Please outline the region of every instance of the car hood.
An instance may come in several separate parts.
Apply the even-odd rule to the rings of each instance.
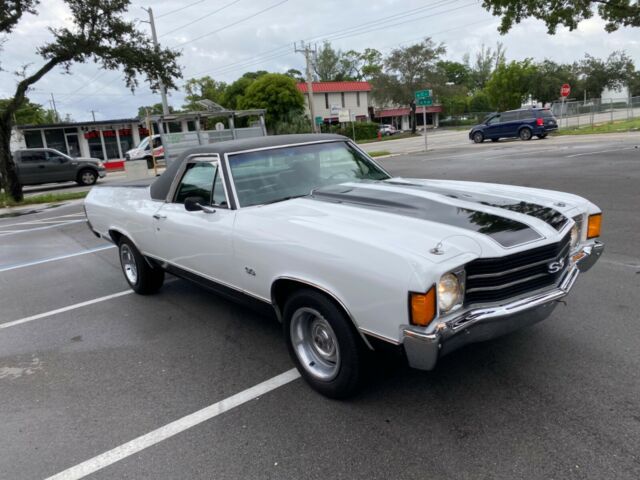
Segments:
[[[312,241],[329,236],[339,236],[348,241],[367,243],[396,252],[400,251],[438,263],[460,256],[460,265],[478,257],[498,257],[559,241],[574,223],[571,217],[595,207],[584,199],[570,194],[528,188],[483,183],[394,178],[383,182],[367,182],[347,183],[315,190],[311,196],[249,209],[264,218],[259,210],[270,209],[269,217],[281,226],[280,231],[290,233],[300,241]]]
[[[75,161],[86,163],[90,163],[98,165],[102,160],[96,158],[86,157],[78,157],[74,159],[77,160]]]

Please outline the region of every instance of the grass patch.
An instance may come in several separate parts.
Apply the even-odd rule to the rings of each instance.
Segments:
[[[373,151],[367,152],[369,156],[373,157],[377,157],[389,155],[391,154],[390,152],[385,150],[380,150],[382,151]]]
[[[360,140],[356,143],[360,144],[380,142],[391,140],[395,140],[399,139],[415,137],[421,135],[415,134],[415,135],[410,132],[399,133],[394,135],[384,136],[380,139],[374,138],[375,139]]]
[[[554,132],[554,135],[582,135],[608,133],[616,133],[632,131],[640,131],[640,118],[630,120],[616,121],[612,123],[596,124],[592,127],[590,126],[566,128]]]
[[[20,202],[16,202],[10,197],[4,193],[0,193],[0,208],[9,207],[13,207],[27,205],[47,203],[52,203],[77,199],[84,198],[89,193],[85,191],[83,192],[77,192],[55,193],[43,194],[26,197]]]

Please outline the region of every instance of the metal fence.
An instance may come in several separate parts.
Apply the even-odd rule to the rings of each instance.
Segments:
[[[592,127],[597,124],[602,124],[617,121],[628,120],[636,118],[640,118],[640,96],[635,97],[631,97],[625,100],[615,100],[611,99],[603,101],[600,99],[592,99],[584,101],[560,102],[554,103],[551,107],[553,114],[557,117],[560,128],[573,128]]]

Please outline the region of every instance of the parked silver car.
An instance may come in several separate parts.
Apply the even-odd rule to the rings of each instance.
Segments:
[[[32,185],[61,182],[74,181],[81,185],[94,185],[99,178],[103,178],[106,174],[106,168],[101,160],[94,158],[73,158],[57,150],[48,148],[35,148],[33,149],[23,149],[13,152],[13,156],[16,166],[19,180],[22,185]]]

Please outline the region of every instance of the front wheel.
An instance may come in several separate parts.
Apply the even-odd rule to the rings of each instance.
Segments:
[[[530,140],[532,137],[532,133],[531,129],[527,128],[522,128],[520,131],[519,136],[521,140],[526,141]]]
[[[94,184],[97,182],[98,176],[94,170],[90,169],[84,169],[79,172],[77,179],[77,183],[84,186],[89,186]]]
[[[481,143],[484,141],[484,137],[482,133],[480,132],[475,132],[473,135],[473,139],[474,143]]]
[[[330,398],[345,398],[354,394],[359,388],[362,382],[364,365],[364,345],[351,322],[343,311],[331,300],[317,291],[304,289],[294,293],[287,301],[284,308],[283,323],[284,336],[290,356],[302,376],[313,389]]]
[[[152,268],[147,262],[132,242],[128,238],[123,238],[119,244],[119,255],[122,270],[127,281],[130,286],[136,293],[144,295],[156,293],[162,287],[164,280],[164,271],[158,267]]]

